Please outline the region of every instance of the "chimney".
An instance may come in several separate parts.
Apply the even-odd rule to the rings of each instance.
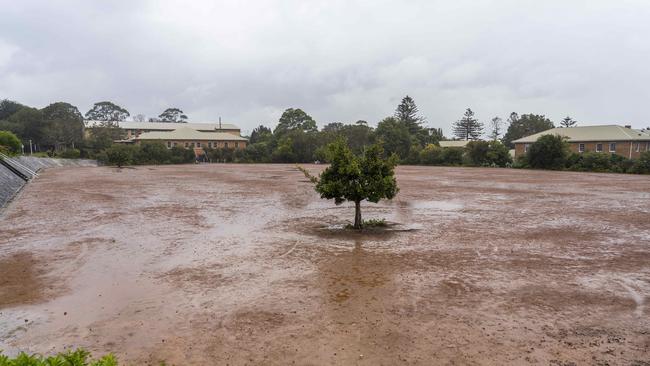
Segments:
[[[219,129],[221,130],[222,129],[221,118],[219,115]]]
[[[631,129],[632,126],[630,125],[625,125],[624,127],[628,129]]]

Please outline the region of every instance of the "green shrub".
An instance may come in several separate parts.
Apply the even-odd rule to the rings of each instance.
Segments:
[[[139,145],[135,145],[133,149],[132,163],[135,165],[146,165],[167,164],[171,163],[172,152],[161,142],[141,142]]]
[[[469,165],[480,166],[489,165],[487,156],[490,147],[489,142],[485,141],[470,141],[466,146],[467,156]]]
[[[195,155],[193,150],[175,146],[170,149],[170,155],[171,153],[170,162],[172,164],[182,164],[193,163],[195,160]]]
[[[610,154],[610,171],[617,173],[625,173],[630,171],[634,164],[634,160],[626,158],[623,156],[616,154]]]
[[[569,154],[569,148],[567,143],[563,137],[558,135],[543,135],[537,139],[534,143],[530,145],[529,149],[526,155],[527,163],[528,166],[535,169],[549,169],[558,170],[564,168]]]
[[[14,358],[10,358],[7,356],[0,354],[0,366],[117,366],[118,364],[114,356],[110,354],[103,357],[97,360],[90,360],[90,353],[82,349],[74,351],[69,351],[65,353],[60,353],[54,356],[45,357],[38,355],[29,355],[25,353],[21,353]]]
[[[458,147],[448,147],[442,149],[442,164],[450,166],[457,166],[462,165],[463,162],[464,148]]]
[[[57,158],[58,157],[66,159],[79,159],[81,155],[81,154],[80,150],[76,149],[67,149],[57,154]]]
[[[17,154],[21,152],[22,144],[18,137],[14,133],[7,131],[0,131],[0,149],[9,155]]]
[[[419,144],[412,144],[406,157],[406,158],[403,159],[403,163],[412,165],[416,165],[420,163],[420,153],[422,149]]]
[[[646,151],[640,155],[640,158],[635,161],[633,165],[629,170],[629,172],[639,174],[650,174],[650,151]]]
[[[115,144],[106,149],[107,163],[110,165],[115,165],[119,167],[132,164],[133,155],[133,151],[137,149],[136,147],[124,144]]]
[[[489,148],[487,152],[487,163],[491,166],[505,167],[512,164],[512,158],[509,150],[506,145],[505,145],[499,141],[489,141]]]
[[[571,156],[572,164],[569,168],[570,170],[579,171],[604,172],[610,171],[611,165],[609,154],[601,152],[586,152],[578,155],[580,157]]]
[[[420,151],[420,155],[419,159],[421,164],[428,165],[441,165],[443,162],[443,148],[433,144],[429,144]]]

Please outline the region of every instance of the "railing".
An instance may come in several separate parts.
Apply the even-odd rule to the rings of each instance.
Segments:
[[[0,152],[0,163],[6,167],[11,171],[22,179],[26,181],[34,177],[36,177],[39,175],[34,171],[27,167],[18,161]]]

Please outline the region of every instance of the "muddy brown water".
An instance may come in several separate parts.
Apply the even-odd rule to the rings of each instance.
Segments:
[[[401,190],[395,200],[363,205],[364,218],[384,218],[405,228],[385,234],[350,234],[336,229],[353,219],[353,207],[319,199],[300,171],[289,165],[147,166],[120,170],[104,167],[45,170],[0,216],[0,348],[11,354],[21,351],[47,353],[80,346],[97,353],[113,352],[127,364],[154,364],[163,359],[169,364],[346,365],[445,364],[456,365],[551,364],[648,365],[650,354],[650,178],[641,176],[492,169],[398,167],[397,175]],[[308,165],[313,174],[322,168]]]

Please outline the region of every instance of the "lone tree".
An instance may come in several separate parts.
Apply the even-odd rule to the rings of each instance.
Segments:
[[[331,165],[322,172],[318,177],[312,176],[305,170],[301,169],[306,176],[315,184],[315,190],[320,194],[321,198],[334,199],[337,205],[347,201],[355,202],[355,212],[354,229],[363,229],[361,210],[361,201],[365,200],[376,203],[383,199],[391,199],[399,192],[394,174],[394,168],[397,164],[398,158],[394,155],[387,159],[383,157],[383,148],[378,144],[371,145],[360,156],[354,155],[343,138],[339,138],[327,146],[328,154]]]
[[[573,127],[578,123],[569,116],[567,116],[560,122],[561,126],[565,127],[566,128]]]
[[[475,140],[479,139],[483,132],[483,124],[474,117],[474,113],[469,107],[464,114],[462,118],[454,123],[453,132],[456,137],[465,140]]]

